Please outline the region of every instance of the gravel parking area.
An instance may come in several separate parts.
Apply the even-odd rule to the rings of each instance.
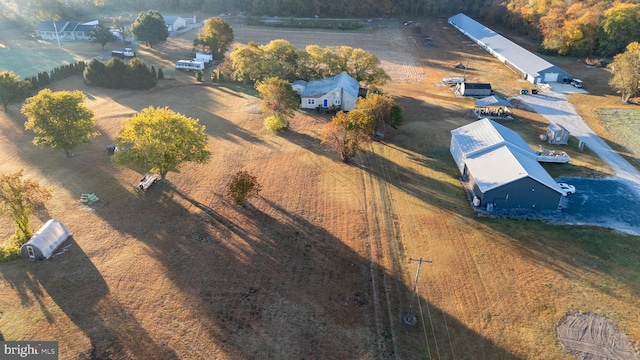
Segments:
[[[563,210],[558,216],[557,220],[551,219],[549,220],[573,224],[596,225],[615,229],[635,235],[640,235],[640,225],[637,220],[640,213],[640,202],[634,191],[622,181],[616,178],[602,179],[576,178],[559,178],[555,180],[573,184],[576,188],[576,193],[563,198]]]

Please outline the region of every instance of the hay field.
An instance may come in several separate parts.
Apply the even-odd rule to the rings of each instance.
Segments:
[[[0,265],[0,331],[6,340],[59,340],[62,359],[302,359],[522,359],[569,359],[555,339],[555,323],[568,311],[596,312],[610,318],[633,339],[640,339],[640,277],[638,239],[602,229],[476,217],[469,208],[448,149],[450,130],[473,121],[470,100],[454,98],[448,88],[438,85],[442,77],[460,74],[450,66],[467,59],[473,81],[491,81],[501,94],[515,93],[521,86],[512,73],[437,19],[425,20],[423,30],[437,41],[438,47],[425,47],[407,27],[380,29],[371,34],[278,32],[234,28],[238,41],[268,41],[267,37],[290,39],[293,44],[356,45],[377,55],[394,80],[384,89],[403,106],[407,123],[387,135],[385,143],[371,143],[351,166],[340,162],[338,155],[320,144],[319,131],[329,118],[312,113],[297,113],[288,131],[275,135],[264,131],[255,96],[238,85],[197,84],[189,74],[179,73],[149,91],[127,91],[86,88],[78,77],[56,83],[54,89],[83,89],[102,135],[67,159],[60,153],[33,147],[17,106],[0,115],[0,171],[9,172],[24,168],[27,175],[54,189],[54,198],[34,220],[35,227],[52,217],[62,220],[75,235],[68,252],[47,262],[16,261]],[[113,165],[105,149],[118,132],[122,120],[149,105],[163,106],[199,120],[205,125],[214,156],[207,165],[186,165],[142,196],[132,189],[140,173]],[[229,176],[243,168],[256,175],[265,190],[246,208],[237,208],[224,195]],[[151,64],[168,64],[189,50],[194,34],[186,34],[154,49],[138,51]],[[514,125],[533,138],[545,124],[541,116],[516,107]],[[575,173],[607,168],[597,159],[586,153]],[[432,260],[422,265],[415,302],[410,303],[417,265],[410,258]],[[78,196],[93,191],[102,199],[91,207],[80,204]],[[416,327],[404,326],[401,319],[411,305],[419,321]],[[12,233],[10,221],[1,219],[4,239]]]

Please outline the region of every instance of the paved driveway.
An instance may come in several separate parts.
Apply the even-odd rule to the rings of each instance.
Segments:
[[[561,212],[556,215],[551,215],[546,220],[552,222],[601,226],[615,229],[631,234],[640,235],[640,202],[638,196],[625,183],[616,178],[602,179],[578,178],[558,178],[557,181],[572,183],[576,188],[576,193],[563,198],[562,204],[563,208]]]
[[[515,98],[543,116],[551,123],[557,123],[568,129],[572,135],[583,141],[585,145],[610,165],[615,172],[615,176],[603,180],[573,178],[569,179],[557,179],[572,183],[577,187],[577,193],[567,198],[561,221],[569,223],[597,225],[614,228],[640,236],[640,172],[614,151],[588,127],[566,98],[566,93],[584,91],[568,85],[553,84],[551,89],[544,89],[537,95],[520,95]]]

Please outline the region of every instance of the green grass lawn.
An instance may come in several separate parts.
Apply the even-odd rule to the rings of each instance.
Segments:
[[[608,109],[600,109],[599,112],[600,118],[603,125],[610,134],[624,147],[638,159],[640,156],[640,109]]]
[[[12,71],[22,79],[25,79],[34,76],[43,71],[49,71],[58,66],[76,62],[86,59],[82,56],[73,54],[65,51],[39,50],[0,49],[0,69]]]

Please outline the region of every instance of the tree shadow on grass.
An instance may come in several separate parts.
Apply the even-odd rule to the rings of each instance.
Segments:
[[[9,273],[1,273],[2,277],[20,297],[23,306],[31,306],[35,301],[48,322],[52,324],[56,321],[44,301],[49,296],[68,318],[88,337],[92,347],[87,353],[77,354],[79,359],[110,359],[145,358],[178,359],[172,350],[161,344],[156,343],[130,312],[111,296],[108,286],[98,270],[72,237],[63,244],[69,247],[65,253],[43,261],[17,260],[10,265]],[[50,340],[57,341],[56,334],[52,333]],[[149,355],[152,348],[155,355]]]
[[[176,258],[187,259],[201,268],[173,272],[174,281],[185,293],[196,294],[211,336],[226,354],[239,358],[341,358],[350,357],[389,358],[397,352],[402,359],[416,356],[416,346],[424,350],[427,346],[420,331],[403,325],[401,320],[412,290],[404,285],[403,281],[356,252],[330,233],[301,216],[266,198],[255,199],[255,204],[244,207],[233,206],[234,218],[224,218],[219,211],[175,189],[175,195],[193,205],[202,212],[191,217],[191,225],[182,232],[188,243],[200,238],[197,245],[185,246],[181,237],[173,239],[176,250],[170,253],[157,252],[158,258],[168,265]],[[515,357],[473,331],[449,315],[430,304],[432,311],[438,313],[432,320],[440,339],[430,338],[431,345],[445,340],[445,331],[453,335],[452,343],[440,354],[448,358],[462,357],[511,358]],[[220,242],[215,234],[231,238]],[[385,299],[385,290],[392,293],[391,300]],[[382,286],[385,276],[388,286]],[[420,299],[425,305],[428,299]],[[209,261],[198,260],[206,257]]]

